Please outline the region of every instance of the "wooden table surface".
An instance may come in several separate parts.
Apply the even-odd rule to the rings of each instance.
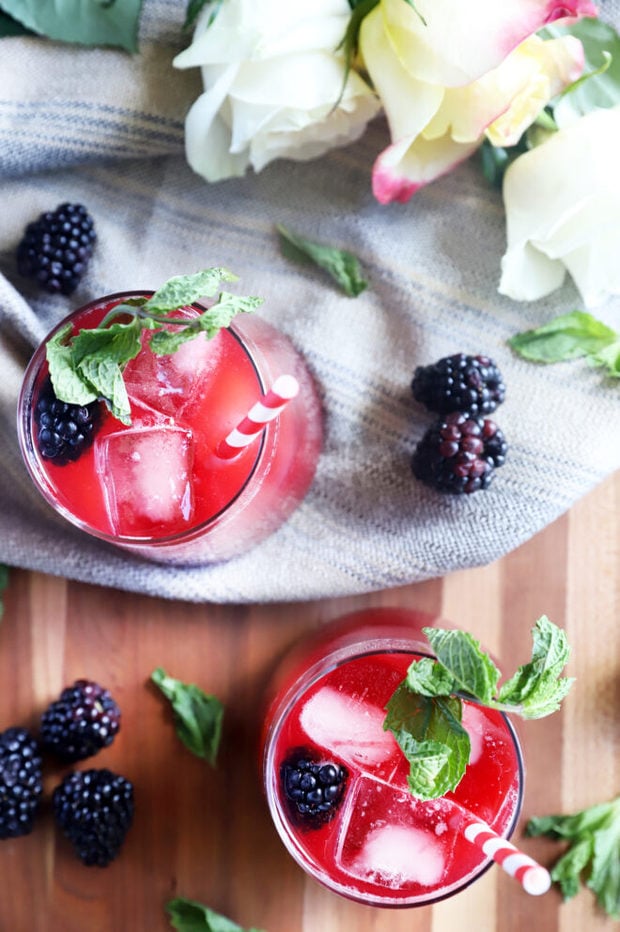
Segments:
[[[67,685],[83,675],[109,686],[123,712],[122,729],[113,745],[79,766],[107,766],[134,781],[137,807],[135,821],[119,858],[106,869],[83,867],[52,823],[48,797],[64,771],[46,769],[44,809],[31,836],[0,842],[0,932],[155,932],[171,929],[164,904],[175,895],[199,900],[241,924],[273,932],[432,932],[503,930],[594,932],[616,924],[599,911],[589,889],[564,905],[556,889],[541,898],[530,898],[496,867],[463,893],[432,907],[413,910],[373,909],[350,903],[308,879],[285,852],[267,815],[255,764],[261,693],[277,656],[303,633],[347,611],[367,606],[411,606],[440,614],[474,633],[509,672],[529,658],[532,624],[543,612],[566,630],[573,652],[568,671],[578,680],[561,713],[521,726],[527,772],[524,810],[514,841],[546,864],[561,851],[556,842],[523,838],[523,825],[530,816],[574,811],[620,792],[619,724],[620,664],[620,473],[602,484],[556,522],[525,545],[490,566],[449,575],[442,579],[361,597],[304,603],[251,606],[192,605],[114,591],[20,570],[11,570],[0,634],[0,730],[14,724],[36,728],[42,709]],[[154,668],[161,665],[174,677],[197,684],[226,703],[225,728],[216,770],[186,752],[175,735],[168,704],[148,680]]]

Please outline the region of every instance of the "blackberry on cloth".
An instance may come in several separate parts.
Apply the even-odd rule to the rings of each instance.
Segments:
[[[503,433],[491,419],[469,417],[466,413],[453,412],[430,426],[417,446],[412,459],[412,469],[415,477],[439,492],[451,494],[468,494],[488,487],[494,475],[494,470],[504,464],[507,452],[507,445]]]
[[[121,714],[118,706],[108,690],[89,680],[79,679],[71,686],[63,690],[58,700],[50,704],[42,715],[41,736],[43,746],[68,761],[78,761],[93,755],[103,748],[111,744],[120,727]]]
[[[42,792],[42,762],[36,741],[25,728],[11,727],[0,734],[0,839],[12,838],[31,833],[33,822]]]
[[[334,815],[343,797],[347,774],[345,767],[333,762],[316,760],[310,752],[303,749],[298,749],[290,754],[281,766],[281,778],[285,797],[291,810],[299,821],[313,827],[318,827],[329,821]]]
[[[85,207],[80,204],[63,203],[53,211],[42,213],[37,220],[27,225],[22,239],[18,245],[16,255],[18,272],[23,276],[35,280],[46,292],[70,295],[76,288],[92,255],[96,237],[93,221]]]
[[[505,400],[506,388],[500,371],[492,359],[484,355],[471,356],[460,353],[441,359],[432,365],[416,367],[411,386],[414,398],[431,410],[440,414],[447,414],[455,411],[466,412],[473,416],[488,415]]]
[[[85,865],[105,867],[118,855],[133,820],[134,809],[133,786],[127,779],[106,769],[92,769],[84,771],[75,771],[67,775],[54,792],[52,800],[54,815],[58,823],[73,845],[79,858]]]
[[[63,465],[76,461],[93,442],[101,419],[101,409],[99,400],[84,406],[66,403],[56,398],[50,378],[48,378],[42,388],[34,409],[34,417],[36,428],[36,444],[42,457],[58,465]]]

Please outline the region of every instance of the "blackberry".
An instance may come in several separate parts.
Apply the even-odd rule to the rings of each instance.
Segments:
[[[101,418],[101,406],[99,400],[84,406],[62,402],[56,396],[49,377],[43,385],[34,409],[34,419],[36,427],[35,438],[38,449],[43,458],[52,462],[56,465],[64,465],[77,460],[92,443],[98,429]]]
[[[93,755],[103,748],[111,744],[120,727],[120,709],[108,691],[96,683],[81,678],[71,686],[64,689],[58,700],[50,704],[42,716],[41,737],[43,747],[67,761],[81,760]]]
[[[493,421],[457,412],[453,412],[430,426],[417,446],[412,459],[412,469],[415,477],[440,492],[452,494],[471,493],[481,489],[488,489],[496,468],[504,464],[507,451],[507,446],[503,433]]]
[[[34,818],[42,792],[42,763],[37,744],[34,738],[24,728],[12,727],[0,734],[0,839],[12,838],[28,834],[32,831]]]
[[[441,414],[447,414],[455,411],[466,412],[473,416],[488,415],[505,399],[506,390],[502,375],[492,359],[483,355],[471,356],[461,353],[440,359],[433,365],[416,367],[411,386],[414,398],[431,410]]]
[[[334,815],[343,797],[348,773],[343,766],[333,762],[319,760],[306,749],[300,748],[292,752],[281,765],[280,775],[285,797],[291,813],[296,820],[311,827],[318,827],[328,822]]]
[[[53,812],[57,822],[74,846],[78,856],[84,865],[106,867],[118,854],[133,820],[134,808],[133,786],[127,779],[106,769],[91,769],[84,771],[75,771],[67,775],[54,791],[52,799]]]
[[[47,292],[69,295],[75,290],[92,255],[96,237],[93,221],[84,206],[80,204],[62,203],[53,211],[42,213],[37,220],[27,225],[22,239],[18,245],[16,255],[18,272],[23,276],[35,280]]]

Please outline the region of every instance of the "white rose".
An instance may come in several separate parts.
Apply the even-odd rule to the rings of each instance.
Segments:
[[[351,70],[343,92],[344,56],[336,50],[343,37],[352,11],[347,0],[315,0],[310,5],[289,0],[226,0],[209,26],[210,4],[200,16],[191,46],[173,60],[176,68],[201,66],[205,91],[190,108],[186,121],[186,149],[189,166],[209,181],[243,175],[250,164],[257,172],[275,158],[306,160],[320,156],[333,147],[346,144],[360,137],[369,121],[381,109],[375,94],[356,72]]]
[[[596,110],[550,136],[545,143],[517,158],[505,173],[503,192],[507,222],[507,250],[502,260],[502,272],[499,292],[517,300],[535,300],[546,295],[561,285],[568,270],[587,308],[600,304],[611,296],[620,294],[620,172],[617,167],[620,148],[620,106],[608,109]]]

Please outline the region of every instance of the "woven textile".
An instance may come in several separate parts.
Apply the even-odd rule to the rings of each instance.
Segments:
[[[370,192],[370,168],[388,136],[383,119],[375,120],[360,142],[310,163],[276,162],[259,174],[208,186],[186,166],[183,144],[183,116],[201,89],[200,72],[172,70],[171,61],[186,41],[180,32],[184,5],[175,0],[145,0],[139,56],[111,50],[89,50],[31,38],[3,39],[0,46],[0,176],[2,180],[2,222],[0,230],[0,561],[86,581],[193,601],[240,602],[319,598],[387,588],[490,562],[526,541],[620,465],[620,388],[580,361],[542,368],[515,358],[505,343],[509,336],[581,305],[571,282],[544,301],[522,305],[497,295],[500,261],[506,244],[501,194],[489,188],[474,161],[421,191],[407,205],[378,206]],[[302,506],[283,528],[249,554],[225,564],[200,568],[166,568],[127,555],[78,532],[53,514],[34,489],[19,458],[14,414],[23,368],[33,348],[68,310],[103,294],[130,289],[155,289],[171,276],[210,266],[226,266],[240,275],[239,291],[267,297],[260,312],[294,340],[316,378],[325,408],[325,444],[314,485]],[[413,403],[409,385],[414,367],[457,351],[491,354],[503,371],[509,394],[495,415],[510,444],[509,457],[488,492],[459,497],[439,496],[412,479],[410,455],[432,417]],[[97,223],[98,245],[88,273],[71,299],[42,295],[17,275],[13,253],[27,221],[67,200],[84,202]],[[278,222],[314,239],[353,250],[361,259],[371,287],[355,300],[345,297],[317,270],[293,265],[281,256],[273,226]],[[597,315],[620,329],[620,302],[597,309]],[[602,8],[604,18],[620,25],[620,0],[609,0]]]

